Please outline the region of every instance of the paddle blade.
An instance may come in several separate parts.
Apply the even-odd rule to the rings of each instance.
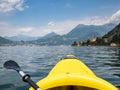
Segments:
[[[21,69],[18,64],[14,61],[12,60],[8,60],[10,61],[6,61],[4,64],[4,67],[7,69],[13,69],[19,72],[20,70],[21,72]]]

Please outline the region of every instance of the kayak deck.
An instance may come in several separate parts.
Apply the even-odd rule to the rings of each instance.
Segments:
[[[37,85],[43,90],[118,90],[117,88],[108,82],[96,76],[82,61],[76,58],[70,56],[69,58],[68,56],[64,58],[57,63],[53,69],[52,69],[47,77],[37,82]],[[31,90],[35,90],[32,88],[28,89]]]

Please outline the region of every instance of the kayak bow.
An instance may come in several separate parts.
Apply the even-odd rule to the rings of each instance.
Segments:
[[[78,59],[73,56],[69,55],[65,56],[67,57],[61,59],[50,72],[48,76],[45,78],[37,82],[37,85],[43,90],[118,90],[117,88],[110,83],[96,76],[82,61]],[[28,90],[35,90],[32,87]]]

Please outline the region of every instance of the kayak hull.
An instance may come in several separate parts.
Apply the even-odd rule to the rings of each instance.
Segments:
[[[37,85],[43,90],[118,90],[117,88],[108,82],[96,76],[82,61],[76,58],[70,57],[65,58],[67,57],[64,58],[57,63],[53,69],[52,69],[47,77],[37,82]],[[32,88],[28,89],[31,90],[35,90]]]

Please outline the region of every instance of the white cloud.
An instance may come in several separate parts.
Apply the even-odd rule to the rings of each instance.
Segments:
[[[95,16],[93,17],[88,17],[83,19],[77,20],[67,20],[59,22],[57,22],[51,21],[47,23],[49,24],[40,27],[38,30],[41,31],[42,35],[45,35],[46,33],[53,32],[57,33],[61,35],[65,34],[69,32],[79,24],[92,25],[100,25],[108,23],[109,17],[103,17]],[[38,31],[37,35],[39,33]]]
[[[48,24],[48,26],[54,26],[56,24],[52,21],[51,20]]]
[[[23,28],[18,28],[17,30],[24,33],[25,32],[26,33],[31,31],[35,28],[31,27],[21,27]]]
[[[33,26],[17,27],[15,26],[5,22],[1,22],[0,20],[0,36],[9,36],[7,35],[11,36],[21,34],[32,36],[43,36],[48,33],[52,32],[56,32],[57,34],[61,34],[61,35],[65,34],[69,32],[76,26],[79,24],[94,25],[100,25],[108,23],[119,23],[120,21],[120,10],[117,11],[117,12],[112,15],[108,17],[109,16],[102,17],[98,16],[88,17],[83,19],[75,20],[68,20],[56,22],[57,21],[50,21],[47,23],[45,24],[47,25],[39,26]]]
[[[3,13],[9,12],[15,10],[23,11],[24,9],[24,7],[27,7],[23,5],[25,0],[0,0],[0,12]]]
[[[85,18],[80,21],[81,24],[92,25],[102,25],[108,23],[109,17],[105,16],[107,17],[94,16],[95,17],[89,17]]]
[[[5,22],[0,22],[0,36],[14,36],[20,34],[29,34],[27,33],[31,34],[28,32],[32,32],[30,31],[34,30],[34,27],[18,27],[14,26],[9,23]]]
[[[0,23],[0,27],[1,27],[5,26],[10,25],[6,22],[1,21]]]
[[[43,35],[47,34],[45,33],[55,32],[62,35],[62,34],[66,34],[67,33],[77,25],[79,24],[79,21],[75,20],[76,21],[72,20],[64,20],[66,21],[56,22],[52,21],[48,22],[49,23],[45,25],[40,27],[38,30],[40,30]]]
[[[109,20],[109,22],[118,23],[116,24],[120,23],[120,10],[119,10],[111,16]]]

